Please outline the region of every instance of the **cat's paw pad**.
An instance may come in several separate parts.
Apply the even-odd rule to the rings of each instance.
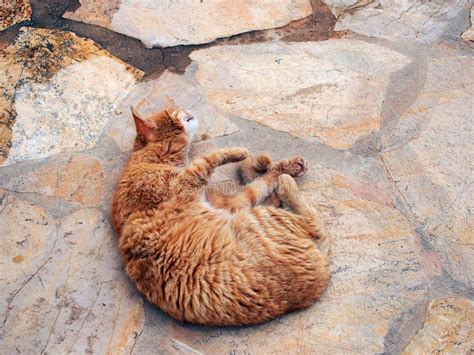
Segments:
[[[290,159],[281,161],[275,166],[275,170],[281,174],[287,174],[293,177],[300,177],[304,175],[308,169],[308,163],[304,158],[300,157],[295,157]]]

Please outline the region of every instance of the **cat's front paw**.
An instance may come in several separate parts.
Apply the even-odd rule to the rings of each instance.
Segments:
[[[300,177],[304,175],[308,169],[308,163],[304,158],[300,157],[294,157],[287,160],[283,160],[273,165],[271,170],[278,174],[287,174],[293,177]]]
[[[225,161],[228,162],[239,162],[244,160],[249,156],[249,152],[247,149],[243,148],[229,148],[225,150]]]

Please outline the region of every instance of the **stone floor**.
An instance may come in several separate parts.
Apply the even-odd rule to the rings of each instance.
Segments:
[[[413,354],[436,353],[466,354],[474,352],[474,209],[473,30],[470,23],[471,3],[467,0],[298,0],[266,1],[220,0],[196,2],[128,0],[18,0],[0,2],[0,281],[0,341],[3,353],[128,353],[147,354],[204,353],[215,354],[364,353]],[[130,103],[147,113],[174,104],[190,109],[201,122],[192,156],[223,146],[244,146],[255,152],[269,152],[275,159],[297,155],[306,156],[311,169],[299,183],[333,236],[331,265],[332,281],[322,300],[307,310],[286,315],[264,325],[239,328],[209,328],[178,323],[144,301],[124,275],[110,223],[110,195],[130,151],[134,133],[129,110]],[[215,183],[235,177],[235,165],[216,173]]]

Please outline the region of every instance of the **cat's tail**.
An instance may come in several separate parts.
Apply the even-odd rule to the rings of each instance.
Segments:
[[[327,258],[329,256],[331,247],[331,239],[329,234],[326,229],[321,220],[316,214],[313,207],[309,207],[307,211],[307,215],[304,217],[306,222],[305,224],[310,237],[311,238],[322,255]]]
[[[323,255],[327,257],[330,253],[331,241],[330,237],[325,233],[323,233],[317,243],[318,248]]]

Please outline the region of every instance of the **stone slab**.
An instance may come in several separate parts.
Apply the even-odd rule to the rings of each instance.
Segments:
[[[280,42],[252,44],[240,46],[220,46],[194,51],[190,58],[197,62],[196,78],[214,104],[225,111],[310,141],[320,141],[334,148],[343,149],[351,147],[358,139],[378,130],[380,126],[382,103],[390,75],[411,62],[408,57],[381,46],[357,40],[345,39],[318,42],[278,43]]]
[[[124,353],[130,351],[143,324],[144,317],[142,300],[135,291],[122,270],[115,239],[108,223],[103,215],[96,209],[81,209],[61,219],[54,219],[43,209],[21,200],[9,193],[1,191],[0,233],[3,237],[0,262],[2,282],[0,294],[1,310],[0,337],[4,353],[24,352],[61,353]]]
[[[109,54],[92,41],[81,38],[70,32],[23,27],[12,45],[1,51],[0,62],[0,78],[2,94],[0,98],[0,154],[3,166],[32,159],[42,158],[65,151],[79,151],[93,147],[119,101],[126,95],[143,73],[133,68]]]
[[[153,2],[146,0],[80,0],[81,7],[74,12],[67,12],[62,16],[78,21],[99,25],[141,40],[149,48],[155,46],[167,47],[172,46],[208,43],[216,39],[250,31],[281,27],[292,21],[309,16],[313,11],[309,0],[292,0],[270,1],[243,0],[179,1],[161,1]]]
[[[467,8],[470,0],[443,0],[434,1],[412,0],[401,1],[385,0],[324,0],[339,19],[334,30],[350,30],[359,34],[395,41],[418,41],[424,43],[432,43],[438,40],[449,28],[452,21]]]
[[[87,205],[99,205],[103,196],[104,182],[102,165],[100,161],[91,157],[80,155],[74,155],[70,156],[63,156],[57,159],[53,159],[34,169],[26,171],[0,179],[0,186],[9,190],[22,193],[33,193],[48,197],[54,197],[56,198]]]
[[[472,55],[462,53],[441,45],[429,63],[426,81],[417,100],[402,116],[394,130],[383,138],[384,149],[382,156],[388,170],[411,212],[422,226],[426,240],[443,258],[445,267],[452,277],[466,284],[470,287],[474,287],[474,274],[464,270],[474,270],[474,239],[472,233],[474,222],[472,211],[474,207],[474,190],[473,169],[474,153],[473,110],[474,76],[466,73],[466,69],[472,66],[473,60]]]

